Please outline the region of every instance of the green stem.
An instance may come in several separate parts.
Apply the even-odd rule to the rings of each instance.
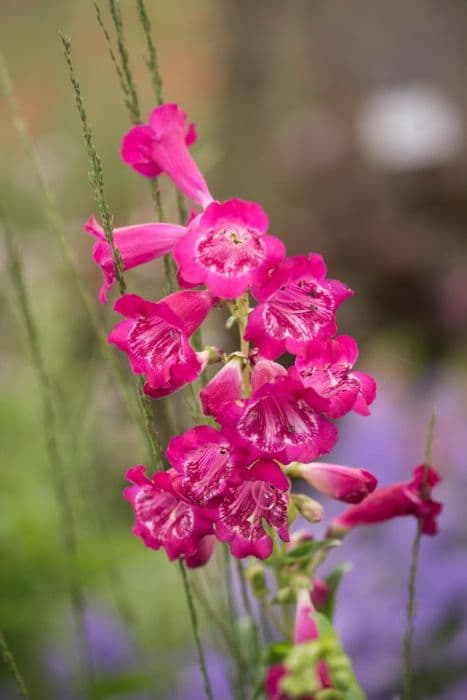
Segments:
[[[150,21],[145,7],[144,0],[136,0],[140,20],[144,33],[147,46],[147,55],[145,58],[146,64],[150,72],[154,91],[158,105],[163,104],[163,94],[162,81],[158,66],[157,53],[152,37],[152,30]]]
[[[241,560],[237,559],[236,561],[237,571],[240,583],[242,599],[246,614],[248,616],[252,630],[254,647],[258,658],[260,654],[260,643],[258,629],[252,607],[248,589],[246,582]]]
[[[244,684],[246,665],[244,660],[238,635],[238,629],[233,596],[232,579],[232,575],[230,563],[230,556],[228,546],[224,544],[224,560],[225,580],[227,600],[227,606],[234,647],[234,655],[236,663],[236,669],[237,681],[236,690],[240,699],[245,700],[246,694]]]
[[[117,43],[121,64],[121,69],[126,85],[126,94],[127,98],[126,102],[134,124],[141,123],[141,116],[138,97],[136,87],[130,67],[129,56],[126,46],[119,2],[118,0],[109,0],[109,7],[115,30],[117,39]]]
[[[214,700],[214,697],[207,670],[205,656],[198,627],[198,621],[193,599],[191,592],[187,574],[184,563],[180,558],[179,560],[179,566],[183,585],[191,622],[198,658],[199,665],[203,679],[206,698],[209,700]]]
[[[416,534],[413,542],[411,556],[408,586],[408,596],[406,612],[407,622],[407,629],[404,637],[403,646],[404,661],[403,684],[403,689],[402,696],[403,700],[411,700],[412,696],[413,652],[413,643],[415,628],[416,594],[416,583],[418,563],[422,534],[422,525],[418,520]],[[423,480],[421,490],[423,499],[427,497],[426,490],[426,481],[428,469],[431,461],[432,447],[435,423],[435,415],[433,412],[429,423],[425,447]]]
[[[17,685],[19,693],[25,700],[29,700],[29,695],[23,678],[16,663],[15,659],[1,631],[0,632],[0,649],[4,660],[7,666],[9,667]]]

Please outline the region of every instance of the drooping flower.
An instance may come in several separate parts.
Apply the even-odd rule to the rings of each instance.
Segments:
[[[429,535],[436,535],[438,528],[437,519],[442,509],[442,504],[431,499],[431,489],[442,479],[432,467],[421,465],[414,469],[413,478],[405,482],[401,482],[377,489],[358,504],[349,508],[331,522],[329,532],[331,536],[341,536],[345,534],[356,526],[377,524],[396,517],[411,515],[418,519],[423,533]]]
[[[174,255],[179,267],[179,277],[181,282],[189,285],[205,284],[212,293],[223,298],[230,299],[240,296],[269,269],[276,265],[283,259],[285,252],[283,243],[279,239],[266,234],[268,226],[268,217],[258,204],[237,199],[233,199],[222,203],[212,202],[201,215],[190,222],[188,234],[177,245],[174,250]]]
[[[297,357],[295,365],[305,386],[313,388],[319,395],[328,400],[327,415],[334,418],[341,417],[352,410],[363,415],[369,415],[369,405],[374,401],[376,394],[376,382],[371,376],[362,372],[351,372],[352,368],[358,358],[358,346],[354,339],[348,336],[339,336],[324,343],[315,342],[308,345],[305,358]]]
[[[288,475],[303,479],[320,492],[332,498],[349,503],[359,503],[376,489],[377,480],[370,472],[364,469],[319,462],[314,462],[308,464],[296,463],[292,464],[287,471]]]
[[[209,292],[183,291],[172,294],[157,303],[146,300],[136,295],[125,295],[118,299],[114,308],[126,318],[115,326],[109,335],[109,342],[114,344],[121,350],[127,353],[133,373],[146,375],[145,393],[157,398],[170,394],[198,377],[207,360],[206,353],[196,353],[189,343],[189,338],[202,322],[215,301]]]
[[[123,269],[128,270],[147,262],[156,259],[173,250],[174,245],[186,234],[186,227],[167,223],[148,223],[113,229],[113,237],[115,246],[118,250],[123,262]],[[83,227],[85,231],[98,239],[93,248],[93,258],[102,270],[104,281],[99,293],[99,301],[103,303],[107,302],[107,294],[115,281],[115,274],[113,258],[111,248],[105,237],[104,231],[92,215]]]
[[[148,124],[135,126],[125,135],[122,144],[121,155],[125,163],[142,175],[153,178],[164,172],[171,178],[180,190],[196,203],[204,208],[213,200],[205,180],[198,167],[187,149],[196,139],[196,132],[194,124],[186,125],[186,114],[177,104],[167,103],[155,108],[150,115]]]
[[[133,507],[135,514],[134,534],[142,539],[146,546],[156,550],[164,547],[170,560],[182,557],[192,566],[200,565],[206,562],[212,551],[212,540],[205,538],[213,532],[212,523],[204,510],[180,500],[172,488],[173,471],[156,473],[151,480],[146,476],[144,466],[138,465],[127,471],[126,478],[133,485],[124,489],[124,495]]]
[[[231,487],[224,496],[219,506],[215,527],[216,535],[219,540],[229,542],[232,554],[238,558],[254,555],[262,560],[271,556],[273,544],[271,538],[265,529],[264,522],[276,530],[283,541],[289,541],[287,514],[288,500],[288,482],[277,463],[264,460],[260,460],[247,470],[247,479]]]
[[[183,498],[191,503],[201,506],[206,506],[226,492],[234,468],[233,449],[228,439],[218,431],[209,426],[197,426],[186,432],[173,438],[170,442],[166,452],[167,458],[177,473],[174,483],[174,488]]]
[[[337,428],[320,413],[327,404],[312,389],[308,389],[277,363],[261,360],[253,368],[251,379],[253,391],[251,398],[231,402],[221,407],[216,418],[235,439],[247,445],[260,456],[276,459],[284,464],[294,461],[308,462],[330,451],[337,440]]]
[[[325,340],[336,333],[335,313],[339,305],[354,292],[339,281],[326,279],[327,270],[322,257],[317,254],[311,254],[307,257],[303,256],[288,258],[268,276],[264,277],[252,290],[259,303],[249,316],[245,338],[255,343],[264,357],[275,359],[286,351],[294,354],[303,355],[309,343],[316,340]]]

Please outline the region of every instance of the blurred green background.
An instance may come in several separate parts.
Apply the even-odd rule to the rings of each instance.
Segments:
[[[271,230],[286,241],[289,255],[316,250],[324,255],[332,277],[343,279],[358,292],[340,316],[342,331],[356,336],[361,346],[361,366],[383,379],[380,397],[395,377],[409,388],[417,385],[424,426],[431,410],[421,376],[447,373],[465,384],[467,293],[467,157],[465,132],[467,105],[467,4],[453,0],[442,4],[429,0],[362,1],[186,0],[170,3],[148,0],[167,101],[178,101],[197,124],[199,136],[194,152],[216,198],[235,196],[259,201],[270,214]],[[77,525],[80,565],[89,613],[102,636],[103,670],[119,667],[121,686],[103,683],[100,697],[144,697],[147,673],[157,685],[156,697],[177,698],[178,659],[189,658],[192,642],[176,569],[131,536],[131,512],[121,497],[124,469],[145,459],[145,446],[102,359],[92,328],[67,264],[48,225],[37,180],[3,102],[0,117],[0,204],[19,246],[40,338],[59,402],[64,462]],[[0,39],[21,107],[32,132],[43,173],[53,189],[66,222],[69,246],[107,329],[114,323],[111,305],[100,307],[96,299],[101,277],[90,256],[91,240],[82,233],[82,223],[95,209],[87,177],[87,159],[57,33],[60,28],[72,37],[75,64],[96,142],[104,163],[106,192],[118,226],[153,218],[151,201],[145,183],[119,161],[119,143],[130,124],[91,1],[3,0],[0,9]],[[40,396],[17,301],[7,273],[6,253],[2,241],[0,418],[2,465],[0,505],[0,625],[36,698],[77,698],[71,678],[76,661],[59,516],[44,445]],[[155,103],[143,57],[145,46],[133,1],[121,0],[131,60],[145,114]],[[162,267],[156,263],[128,274],[130,289],[156,297],[162,286]],[[167,219],[177,217],[172,186],[161,182]],[[6,669],[1,666],[0,697],[15,697]],[[423,451],[423,431],[416,427],[420,458]],[[119,638],[122,644],[114,659],[109,650]],[[377,464],[364,464],[384,480]],[[207,336],[219,342],[212,322]],[[177,412],[183,411],[183,397],[176,398]],[[452,428],[439,418],[443,435]]]

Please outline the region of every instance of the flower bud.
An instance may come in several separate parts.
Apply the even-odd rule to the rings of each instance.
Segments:
[[[315,500],[302,494],[292,494],[292,499],[296,508],[307,521],[311,523],[316,523],[321,521],[323,517],[323,506]]]
[[[253,594],[259,599],[263,598],[267,595],[268,591],[266,582],[264,566],[258,562],[256,562],[249,566],[245,571],[245,575],[250,584]]]

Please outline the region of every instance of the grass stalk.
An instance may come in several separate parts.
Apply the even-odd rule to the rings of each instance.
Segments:
[[[77,542],[75,521],[63,461],[60,453],[57,418],[54,403],[54,392],[53,383],[46,368],[40,340],[24,278],[21,259],[8,224],[2,212],[1,219],[5,236],[11,280],[18,299],[18,306],[24,321],[32,362],[37,375],[42,406],[43,427],[47,454],[60,516],[61,530],[68,570],[70,595],[79,638],[85,655],[88,680],[91,684],[93,675],[91,654],[87,640],[85,621],[85,606],[83,589],[79,567]]]
[[[10,649],[4,636],[0,630],[0,647],[1,653],[6,665],[8,666],[12,674],[18,689],[19,694],[25,700],[29,700],[30,696],[27,690],[25,683],[13,654]]]
[[[68,266],[95,333],[103,359],[107,362],[112,372],[122,396],[126,403],[129,413],[141,425],[137,404],[115,355],[107,342],[107,333],[96,311],[96,304],[89,294],[74,260],[70,246],[67,240],[65,223],[56,199],[45,178],[26,122],[23,116],[12,85],[11,79],[1,52],[0,53],[0,87],[11,114],[12,120],[26,155],[29,159],[38,181],[43,202],[45,214],[51,231],[58,241],[64,258]]]
[[[59,33],[63,45],[65,59],[68,69],[70,81],[74,91],[77,110],[79,115],[89,160],[90,167],[89,178],[99,212],[106,239],[111,249],[113,258],[115,274],[121,295],[126,294],[126,284],[123,272],[123,263],[119,252],[114,243],[113,234],[113,224],[111,212],[105,196],[104,185],[104,176],[102,164],[94,143],[85,108],[78,79],[76,77],[71,54],[71,40],[63,34]],[[148,397],[143,392],[144,379],[137,377],[137,384],[139,401],[146,429],[146,434],[151,454],[152,467],[156,470],[163,470],[164,466],[160,442],[153,423],[151,408]]]

